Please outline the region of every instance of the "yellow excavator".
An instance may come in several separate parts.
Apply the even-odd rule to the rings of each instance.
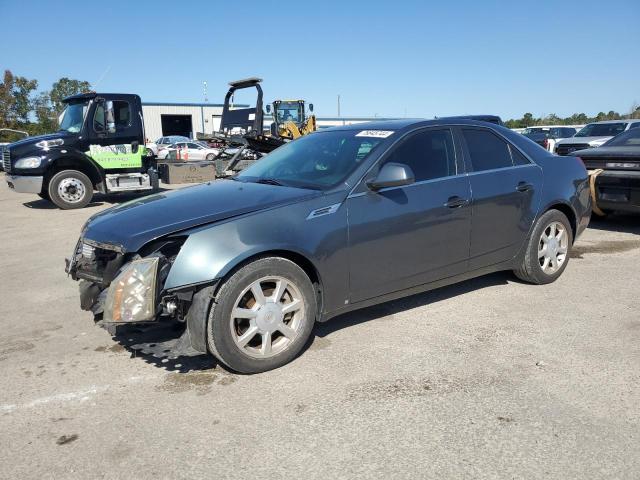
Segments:
[[[266,106],[267,113],[271,113],[272,108],[273,112],[274,121],[271,126],[271,135],[277,138],[288,139],[292,140],[317,130],[316,116],[312,114],[307,114],[305,100],[297,99],[295,100],[275,100],[272,104]],[[313,112],[313,105],[311,102],[308,106],[309,112]]]

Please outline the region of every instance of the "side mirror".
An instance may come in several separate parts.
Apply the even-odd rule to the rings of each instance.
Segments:
[[[374,179],[367,181],[368,188],[374,191],[389,187],[394,187],[408,185],[415,182],[415,177],[411,168],[404,164],[390,162],[384,165],[383,166]]]
[[[265,108],[266,108],[266,111],[269,115],[271,112],[271,105],[269,104],[267,104]]]
[[[313,112],[314,108],[314,107],[313,103],[310,103],[308,107],[310,112]]]
[[[108,133],[112,134],[116,132],[114,110],[113,101],[107,101],[105,104],[105,118],[107,130]]]

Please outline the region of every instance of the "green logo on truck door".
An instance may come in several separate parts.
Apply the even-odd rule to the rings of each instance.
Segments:
[[[142,168],[142,157],[145,152],[145,148],[139,147],[136,153],[132,153],[132,148],[131,144],[121,144],[119,145],[102,146],[98,145],[90,145],[90,150],[86,154],[99,164],[102,168],[107,169],[132,168]]]

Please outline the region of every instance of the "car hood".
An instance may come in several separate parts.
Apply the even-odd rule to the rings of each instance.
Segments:
[[[143,245],[156,238],[190,228],[273,207],[321,195],[320,191],[227,180],[221,180],[178,190],[156,194],[121,204],[103,211],[90,218],[83,230],[82,237],[96,242],[116,245],[128,252],[138,251]]]
[[[39,149],[35,144],[43,140],[61,139],[65,140],[70,137],[76,138],[77,134],[71,134],[65,131],[62,131],[54,133],[27,137],[9,144],[9,148],[11,149],[12,153],[18,156],[24,152],[31,153],[35,149]]]
[[[596,158],[600,157],[605,158],[612,158],[616,157],[620,158],[624,157],[629,158],[633,157],[640,158],[640,146],[602,146],[596,149],[588,149],[575,151],[570,154],[572,155],[587,158]]]
[[[560,140],[558,140],[556,145],[561,144],[577,144],[586,143],[590,144],[593,142],[602,143],[614,137],[610,136],[593,136],[589,137],[571,137]]]

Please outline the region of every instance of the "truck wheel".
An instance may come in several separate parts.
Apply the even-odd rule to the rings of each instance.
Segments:
[[[573,243],[573,233],[567,217],[560,211],[553,209],[544,213],[537,221],[530,236],[527,240],[526,249],[521,265],[514,272],[517,277],[524,281],[535,284],[547,284],[555,281],[563,272],[569,262],[569,251]]]
[[[91,181],[84,173],[74,170],[64,170],[54,175],[49,182],[48,193],[51,200],[55,205],[62,209],[73,209],[85,207],[91,201],[93,194],[93,186]]]
[[[291,361],[298,355],[310,336],[315,322],[316,300],[312,283],[304,271],[292,261],[278,257],[269,257],[259,259],[242,267],[223,283],[210,310],[207,331],[209,349],[218,360],[233,370],[242,373],[257,373],[277,368]]]

